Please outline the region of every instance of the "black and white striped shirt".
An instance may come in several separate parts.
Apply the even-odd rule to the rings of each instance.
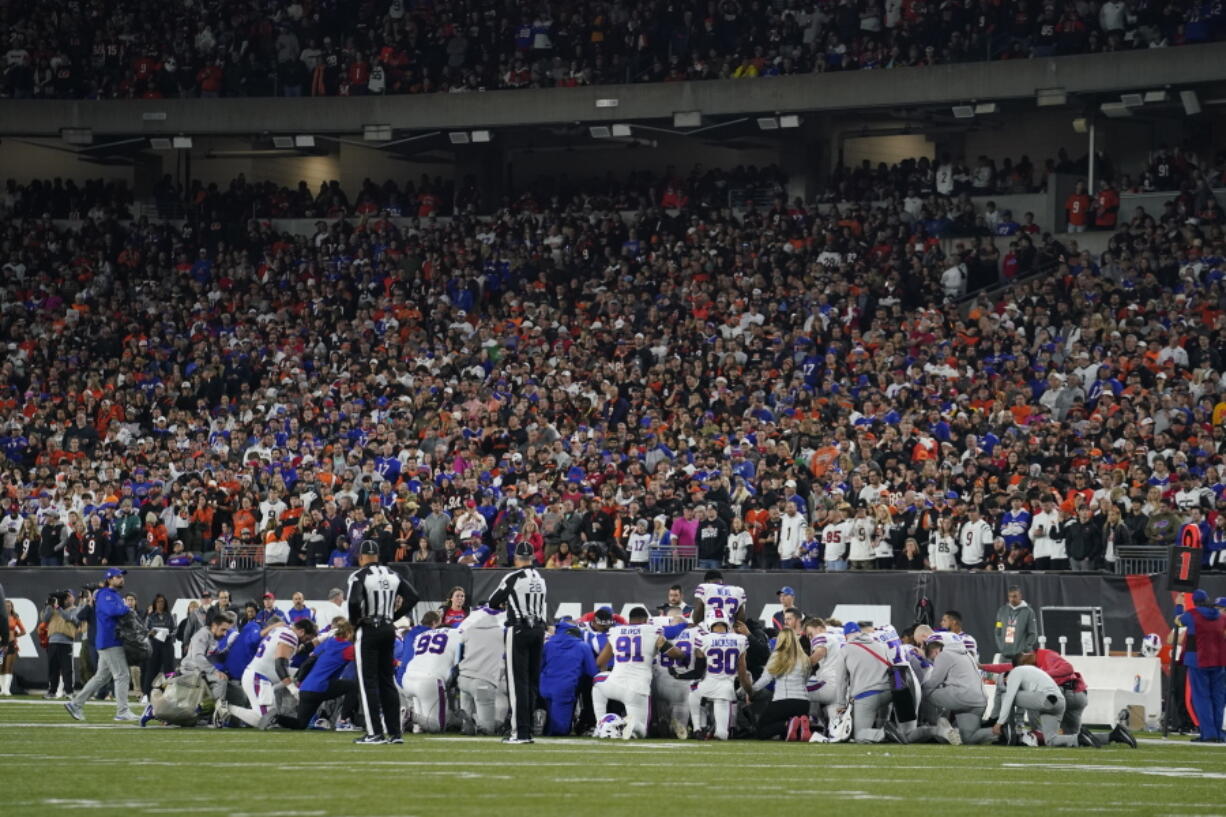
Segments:
[[[505,603],[508,625],[544,623],[547,614],[546,591],[546,581],[535,568],[528,567],[515,570],[507,574],[491,597],[489,606],[500,607]]]
[[[394,619],[397,609],[396,597],[401,595],[406,606],[414,605],[417,600],[411,585],[398,574],[385,566],[377,564],[370,564],[356,571],[348,579],[347,596],[350,620],[355,626],[366,618]]]

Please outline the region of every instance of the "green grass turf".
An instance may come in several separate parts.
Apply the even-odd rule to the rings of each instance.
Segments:
[[[0,766],[3,770],[3,815],[41,815],[231,817],[430,817],[648,814],[785,816],[833,809],[835,814],[944,815],[982,814],[1020,808],[1037,817],[1060,814],[1225,815],[1226,747],[1146,738],[1137,751],[1116,744],[1102,750],[986,747],[830,745],[736,742],[541,740],[530,746],[505,746],[490,738],[408,736],[405,746],[353,746],[351,733],[192,729],[114,724],[114,704],[88,704],[86,724],[71,721],[60,703],[0,700]]]

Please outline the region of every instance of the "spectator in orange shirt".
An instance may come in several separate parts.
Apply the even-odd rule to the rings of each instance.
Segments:
[[[233,516],[233,526],[235,535],[241,536],[246,530],[254,534],[256,527],[256,513],[250,496],[244,496],[242,503],[242,507],[236,511]]]

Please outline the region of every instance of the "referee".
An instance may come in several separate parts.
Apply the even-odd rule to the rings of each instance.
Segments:
[[[540,672],[545,630],[546,602],[546,583],[534,566],[533,549],[529,543],[521,542],[515,547],[514,570],[505,576],[489,601],[490,607],[506,609],[508,628],[506,634],[506,662],[512,722],[511,734],[502,741],[511,744],[533,744],[531,724]]]
[[[356,628],[355,654],[359,692],[367,734],[353,742],[360,745],[403,744],[399,696],[394,677],[395,632],[393,622],[404,609],[411,609],[418,599],[412,586],[397,573],[379,564],[379,544],[368,539],[361,542],[359,548],[359,569],[349,576],[347,592],[349,618]]]

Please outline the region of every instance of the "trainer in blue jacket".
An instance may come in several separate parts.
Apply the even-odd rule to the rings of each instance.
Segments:
[[[121,594],[124,585],[126,570],[112,566],[105,571],[103,586],[93,594],[92,605],[95,612],[93,634],[98,654],[98,669],[83,688],[64,705],[71,717],[81,721],[85,720],[83,704],[102,688],[113,681],[116,701],[115,722],[139,721],[138,716],[131,712],[128,699],[130,684],[128,664],[122,642],[117,632],[118,621],[130,612]],[[91,604],[87,597],[83,602]]]
[[[574,708],[578,695],[579,684],[582,679],[594,677],[598,671],[593,650],[583,639],[581,630],[569,618],[557,622],[555,633],[544,645],[540,681],[540,691],[541,703],[547,712],[547,719],[543,734],[551,736],[564,736],[570,733],[574,715]]]

